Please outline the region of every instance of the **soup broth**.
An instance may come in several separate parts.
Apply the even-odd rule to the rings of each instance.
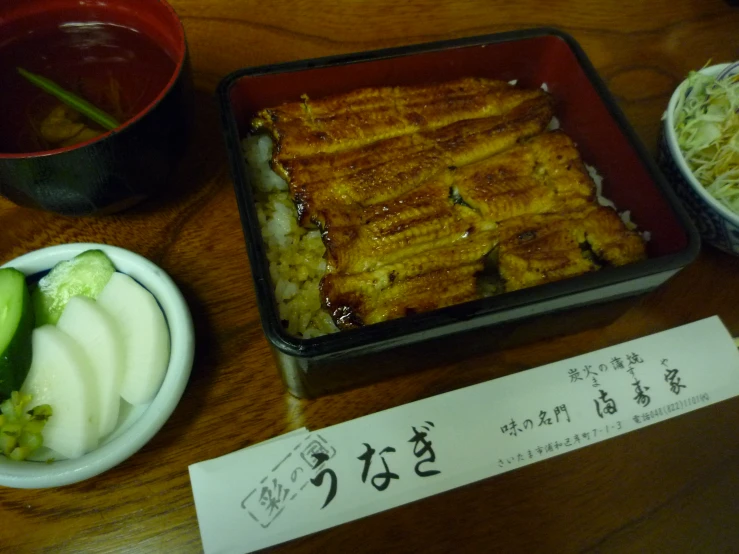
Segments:
[[[163,49],[147,36],[124,26],[93,22],[77,22],[42,28],[37,28],[11,39],[0,38],[0,153],[24,153],[50,150],[82,142],[106,131],[101,126],[67,107],[55,97],[33,85],[17,72],[19,67],[52,80],[61,87],[88,101],[123,124],[149,105],[165,87],[175,71],[176,64]]]

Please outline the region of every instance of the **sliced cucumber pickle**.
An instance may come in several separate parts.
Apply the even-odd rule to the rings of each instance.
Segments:
[[[25,277],[22,273],[12,268],[0,269],[0,401],[10,398],[12,392],[19,390],[27,375],[32,360],[31,343],[31,335],[34,325],[34,315]]]
[[[48,274],[40,280],[32,295],[37,327],[46,324],[56,324],[60,317],[69,299],[75,296],[85,296],[95,300],[115,271],[113,264],[107,256],[100,250],[88,250],[69,260],[56,264]]]

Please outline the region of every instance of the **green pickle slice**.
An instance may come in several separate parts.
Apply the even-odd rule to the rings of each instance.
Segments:
[[[116,269],[109,258],[100,250],[88,250],[69,260],[63,261],[55,265],[49,273],[40,280],[32,295],[33,303],[35,312],[36,326],[47,324],[56,324],[70,298],[80,295],[95,299],[103,289]]]
[[[34,316],[30,297],[24,275],[15,269],[9,268],[0,269],[0,401],[7,399],[14,390],[19,390],[25,379],[31,364],[32,355],[31,346],[31,335],[34,325]]]

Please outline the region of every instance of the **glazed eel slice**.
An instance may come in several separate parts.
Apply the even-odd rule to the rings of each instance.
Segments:
[[[265,130],[271,134],[277,146],[275,160],[279,164],[286,160],[323,153],[332,153],[360,147],[385,139],[443,127],[458,121],[500,115],[509,111],[529,99],[546,95],[539,89],[528,90],[514,87],[503,81],[480,78],[463,78],[447,82],[427,85],[365,88],[312,101],[306,95],[299,101],[260,111],[252,123],[253,130]]]
[[[521,215],[554,212],[588,206],[594,202],[594,187],[571,140],[563,132],[555,131],[541,134],[504,152],[467,166],[447,169],[404,194],[385,202],[364,208],[357,206],[333,207],[323,238],[327,247],[329,272],[352,274],[373,270],[382,265],[399,262],[405,257],[432,250],[472,236],[475,232],[493,230],[501,221]]]
[[[541,96],[524,102],[506,114],[478,119],[460,121],[438,129],[384,140],[359,148],[335,154],[323,154],[306,158],[297,158],[285,164],[288,181],[302,224],[310,221],[321,226],[344,224],[341,219],[349,207],[366,207],[387,201],[406,193],[448,167],[463,167],[501,152],[530,137],[542,132],[552,118],[553,112],[550,96]]]
[[[480,296],[475,284],[492,250],[502,258],[509,255],[509,245],[498,247],[502,227],[508,221],[519,221],[525,226],[528,217],[565,211],[588,210],[594,205],[594,187],[571,140],[561,131],[540,134],[502,153],[461,168],[448,169],[405,194],[387,202],[357,210],[343,218],[352,225],[328,225],[324,235],[328,256],[328,270],[322,282],[322,295],[337,324],[345,328],[371,323],[456,303],[463,296],[468,300]],[[584,272],[594,267],[586,258],[580,265],[571,265],[572,271]],[[556,218],[543,220],[548,224],[561,221]],[[552,279],[557,278],[557,269],[551,268]],[[521,288],[512,275],[513,288]],[[501,272],[504,281],[510,276]],[[581,255],[579,246],[575,253]]]
[[[481,241],[470,241],[460,248],[454,245],[429,253],[421,254],[371,272],[353,275],[327,274],[321,285],[322,291],[326,298],[326,306],[339,329],[349,329],[457,304],[478,298],[478,276],[484,265],[483,259],[495,237],[480,235]],[[467,261],[460,265],[451,262]]]
[[[522,289],[570,277],[597,270],[606,265],[619,266],[646,259],[645,243],[638,233],[628,230],[616,212],[608,207],[592,205],[584,209],[568,212],[524,215],[503,221],[499,226],[500,240],[497,250],[498,270],[507,291]]]
[[[568,212],[522,215],[503,221],[495,231],[479,231],[472,239],[455,241],[434,250],[417,253],[402,260],[359,274],[327,274],[321,284],[327,307],[339,328],[347,329],[440,308],[479,298],[481,294],[480,276],[489,258],[495,258],[497,271],[503,287],[500,292],[508,292],[560,280],[598,270],[605,266],[618,266],[646,259],[644,242],[636,232],[627,229],[616,212],[608,207],[590,205],[586,208]]]

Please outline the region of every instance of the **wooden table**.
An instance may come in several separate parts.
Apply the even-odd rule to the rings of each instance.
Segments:
[[[238,67],[544,25],[560,27],[578,39],[647,146],[654,152],[661,114],[674,87],[688,71],[707,62],[739,59],[739,10],[719,0],[577,0],[569,2],[433,1],[286,1],[172,0],[187,29],[198,94],[198,141],[171,195],[117,217],[73,219],[22,209],[0,199],[0,263],[41,246],[78,241],[106,242],[140,252],[164,268],[179,283],[194,315],[198,347],[191,380],[179,406],[159,434],[136,455],[103,475],[74,486],[38,491],[0,489],[0,552],[199,552],[201,547],[187,465],[221,455],[303,426],[319,428],[717,314],[739,335],[739,260],[706,247],[700,259],[608,327],[497,353],[312,401],[299,400],[284,392],[260,325],[238,214],[211,92],[222,77]],[[739,398],[457,490],[281,546],[284,552],[318,552],[656,551],[727,552],[739,549]]]

